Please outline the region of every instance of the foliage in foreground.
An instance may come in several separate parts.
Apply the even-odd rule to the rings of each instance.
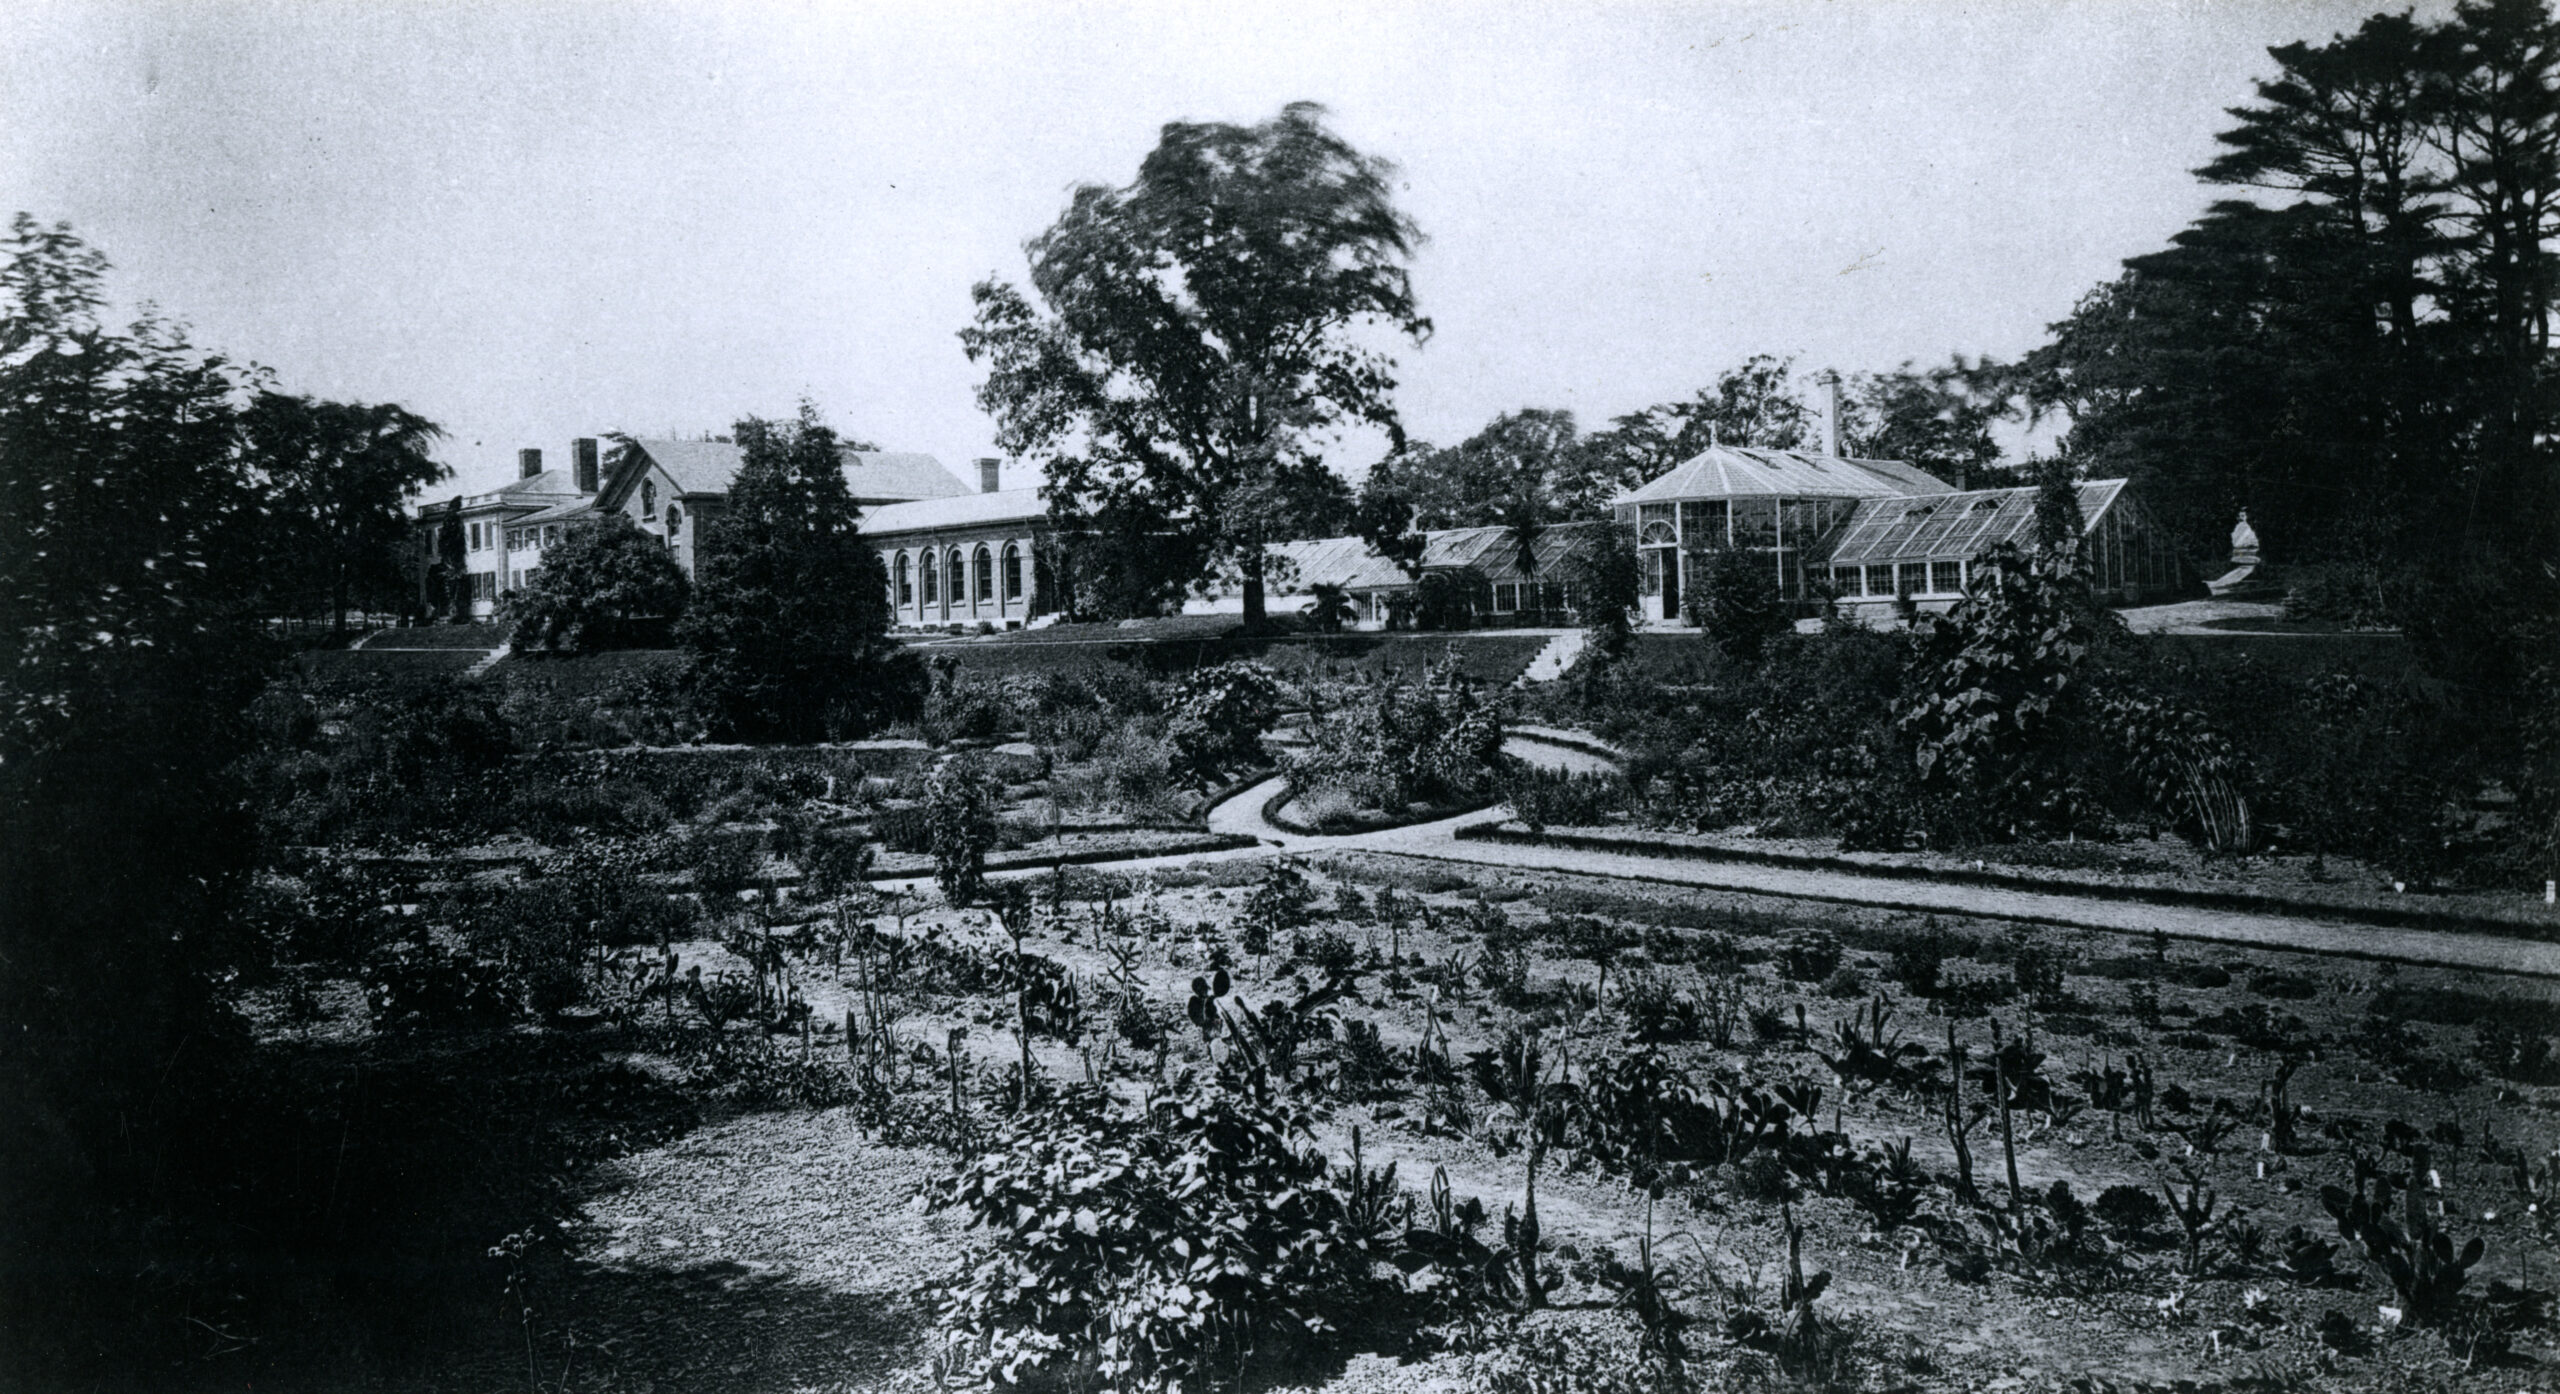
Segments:
[[[1138,1112],[1096,1090],[1079,1087],[1018,1120],[957,1175],[936,1202],[999,1234],[1000,1243],[945,1293],[942,1328],[955,1360],[1009,1384],[1060,1378],[1073,1385],[1169,1389],[1185,1381],[1324,1349],[1355,1329],[1412,1308],[1408,1296],[1425,1285],[1447,1293],[1490,1293],[1485,1282],[1402,1281],[1395,1275],[1463,1263],[1481,1269],[1499,1261],[1454,1229],[1453,1208],[1435,1203],[1445,1223],[1398,1236],[1412,1205],[1393,1185],[1393,1169],[1338,1168],[1307,1142],[1303,1115],[1212,1088],[1180,1091]]]

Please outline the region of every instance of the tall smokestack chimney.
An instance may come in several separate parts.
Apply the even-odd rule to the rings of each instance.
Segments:
[[[576,490],[582,494],[595,494],[599,488],[599,441],[595,438],[576,438],[573,442],[573,466]]]
[[[1839,457],[1843,454],[1841,434],[1842,399],[1840,376],[1834,371],[1826,369],[1818,375],[1816,381],[1820,388],[1820,401],[1823,454],[1830,457]]]
[[[519,479],[529,479],[543,471],[541,448],[521,448],[518,453],[519,459]]]
[[[980,485],[982,493],[993,493],[999,491],[1000,459],[992,457],[980,457],[976,462],[979,473]]]

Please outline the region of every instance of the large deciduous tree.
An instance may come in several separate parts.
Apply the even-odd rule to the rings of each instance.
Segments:
[[[1264,547],[1302,531],[1295,507],[1312,493],[1328,447],[1355,425],[1402,437],[1392,400],[1395,364],[1383,345],[1427,338],[1405,267],[1422,236],[1392,199],[1393,166],[1354,148],[1324,125],[1322,107],[1300,102],[1259,124],[1171,122],[1128,186],[1083,185],[1058,221],[1028,244],[1032,297],[994,278],[975,287],[976,320],[960,335],[970,359],[988,367],[978,401],[997,420],[1000,445],[1045,467],[1050,505],[1068,527],[1097,510],[1147,519],[1182,542],[1165,553],[1200,572],[1222,559],[1240,571],[1247,622],[1264,618]]]
[[[0,1229],[0,1324],[13,1333],[12,1368],[56,1323],[131,1300],[108,1286],[164,1210],[172,1169],[204,1141],[173,1121],[206,1093],[204,1068],[222,1057],[230,1018],[209,1008],[209,974],[225,965],[230,899],[249,857],[248,831],[223,768],[242,745],[240,715],[262,676],[251,613],[262,557],[263,501],[239,447],[247,374],[151,319],[120,330],[103,323],[105,260],[68,230],[19,215],[0,246],[0,652],[0,1003],[0,1104],[12,1137],[0,1147],[0,1193],[14,1198]]]
[[[1999,464],[2001,452],[1992,432],[1992,423],[2018,416],[2013,370],[1988,358],[1969,363],[1960,356],[1926,370],[1909,363],[1889,372],[1858,375],[1848,392],[1845,451],[1860,458],[1903,461],[1961,488],[1999,487],[2015,481]]]
[[[795,421],[744,420],[734,431],[743,458],[724,507],[701,524],[698,583],[678,636],[700,656],[696,672],[707,705],[728,734],[753,740],[808,740],[859,735],[914,708],[923,685],[920,666],[890,637],[886,571],[875,549],[858,534],[858,513],[844,477],[838,438],[804,402]]]
[[[342,631],[350,602],[380,600],[397,592],[411,525],[405,510],[421,490],[450,473],[428,453],[442,428],[397,405],[334,402],[262,391],[241,417],[251,458],[267,475],[273,504],[274,546],[270,556],[270,604],[284,613],[299,613],[325,602],[333,631]]]

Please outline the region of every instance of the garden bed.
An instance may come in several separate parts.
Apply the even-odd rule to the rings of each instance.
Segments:
[[[1522,1197],[1516,1129],[1463,1069],[1436,1085],[1412,1063],[1429,1041],[1459,1063],[1534,1020],[1590,1097],[1631,1060],[1654,1058],[1692,1078],[1819,1087],[1814,1125],[1864,1148],[1910,1140],[1920,1197],[1891,1222],[1809,1172],[1747,1161],[1689,1166],[1650,1205],[1601,1121],[1572,1123],[1538,1180],[1555,1311],[1486,1317],[1472,1348],[1384,1346],[1358,1322],[1348,1356],[1281,1382],[1362,1394],[1499,1387],[1644,1388],[1641,1328],[1619,1296],[1649,1231],[1702,1387],[1727,1387],[1759,1358],[1727,1335],[1739,1313],[1772,1311],[1792,1219],[1806,1269],[1832,1275],[1816,1309],[1837,1338],[1841,1386],[1870,1389],[2513,1388],[2545,1380],[2560,1357],[2548,1326],[2511,1333],[2500,1356],[2471,1365],[2438,1332],[2377,1317],[2401,1299],[2349,1245],[2329,1278],[2286,1267],[2297,1241],[2338,1240],[2319,1188],[2348,1181],[2356,1149],[2409,1166],[2381,1140],[2435,1137],[2446,1228],[2490,1246],[2472,1289],[2525,1272],[2544,1287],[2556,1253],[2483,1145],[2541,1158],[2560,1138],[2560,1077],[2514,1053],[2487,1058],[2486,1022],[2520,1040],[2548,1029],[2560,1001],[2549,989],[2480,975],[2194,945],[2156,953],[2114,936],[1683,891],[1574,875],[1425,867],[1395,856],[1342,855],[1306,867],[1308,902],[1272,927],[1267,954],[1243,951],[1274,875],[1267,860],[1214,863],[1069,903],[1022,944],[1088,985],[1090,1022],[1076,1043],[1035,1036],[1034,1067],[1056,1081],[1099,1075],[1130,1096],[1166,1072],[1211,1068],[1181,1006],[1207,955],[1232,967],[1238,1006],[1285,1003],[1325,960],[1347,954],[1359,982],[1281,1084],[1343,1176],[1353,1143],[1418,1198],[1436,1177],[1499,1214]],[[603,1168],[574,1239],[576,1261],[534,1290],[536,1315],[443,1371],[487,1385],[523,1373],[523,1340],[555,1371],[573,1341],[604,1387],[928,1388],[933,1315],[914,1294],[987,1254],[983,1237],[923,1204],[967,1157],[881,1138],[881,1116],[859,1106],[736,1115]],[[1948,1041],[1986,1058],[1992,1017],[2031,1037],[2043,1107],[2018,1109],[2013,1131],[2023,1199],[2007,1200],[1998,1118],[1969,1133],[1984,1212],[1953,1198],[1954,1157],[1940,1127]],[[1002,1127],[1014,1001],[1000,989],[958,990],[920,965],[899,987],[894,1039],[924,1061],[959,1041],[976,1127]],[[1880,999],[1907,1082],[1844,1089],[1824,1055]],[[2029,1257],[1981,1246],[1981,1214],[2048,1215],[2061,1183],[2088,1237]],[[983,914],[928,906],[898,918],[897,933],[997,964],[1008,951]],[[787,963],[818,1023],[842,1021],[867,970],[814,955]],[[2181,1165],[2217,1192],[2216,1216],[2192,1259],[2158,1196]],[[2094,1099],[2103,1071],[2139,1056],[2161,1086],[2155,1117]],[[2252,1100],[2288,1053],[2295,1136],[2270,1150]],[[1136,1001],[1168,1027],[1166,1066],[1122,1041],[1104,1014]],[[943,1065],[926,1064],[901,1096],[907,1127],[950,1110]],[[713,976],[742,966],[719,943],[690,941],[679,952]],[[1604,996],[1584,943],[1623,940]],[[1726,1028],[1712,1019],[1720,983],[1742,1003]],[[1517,978],[1482,969],[1488,951],[1520,955]],[[842,1035],[817,1033],[811,1058],[842,1060]],[[2096,1205],[2114,1186],[2151,1197],[2144,1207]],[[1562,1371],[1576,1362],[1611,1379],[1575,1384]],[[1353,1022],[1385,1053],[1347,1050]]]
[[[1071,865],[1139,858],[1217,852],[1255,844],[1255,839],[1247,836],[1133,826],[1120,829],[1068,832],[988,855],[985,866],[989,872],[1042,868],[1055,864]],[[932,857],[926,854],[883,851],[874,862],[873,874],[878,880],[932,875],[935,867]]]

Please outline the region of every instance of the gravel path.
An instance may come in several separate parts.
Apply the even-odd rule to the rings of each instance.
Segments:
[[[2110,901],[2058,893],[1935,884],[1823,870],[1780,868],[1562,848],[1461,841],[1457,829],[1508,817],[1499,807],[1397,829],[1335,836],[1298,835],[1265,821],[1262,807],[1284,787],[1277,776],[1239,791],[1208,813],[1210,830],[1256,837],[1264,845],[1206,854],[1142,858],[1100,865],[1132,870],[1261,856],[1274,849],[1297,853],[1352,851],[1387,853],[1475,865],[1574,873],[1694,888],[1901,910],[1990,918],[2145,936],[2156,932],[2170,937],[2537,977],[2560,978],[2560,944],[2450,931],[2401,929],[2317,918]],[[1552,768],[1598,769],[1607,763],[1583,751],[1514,735],[1505,749]]]

